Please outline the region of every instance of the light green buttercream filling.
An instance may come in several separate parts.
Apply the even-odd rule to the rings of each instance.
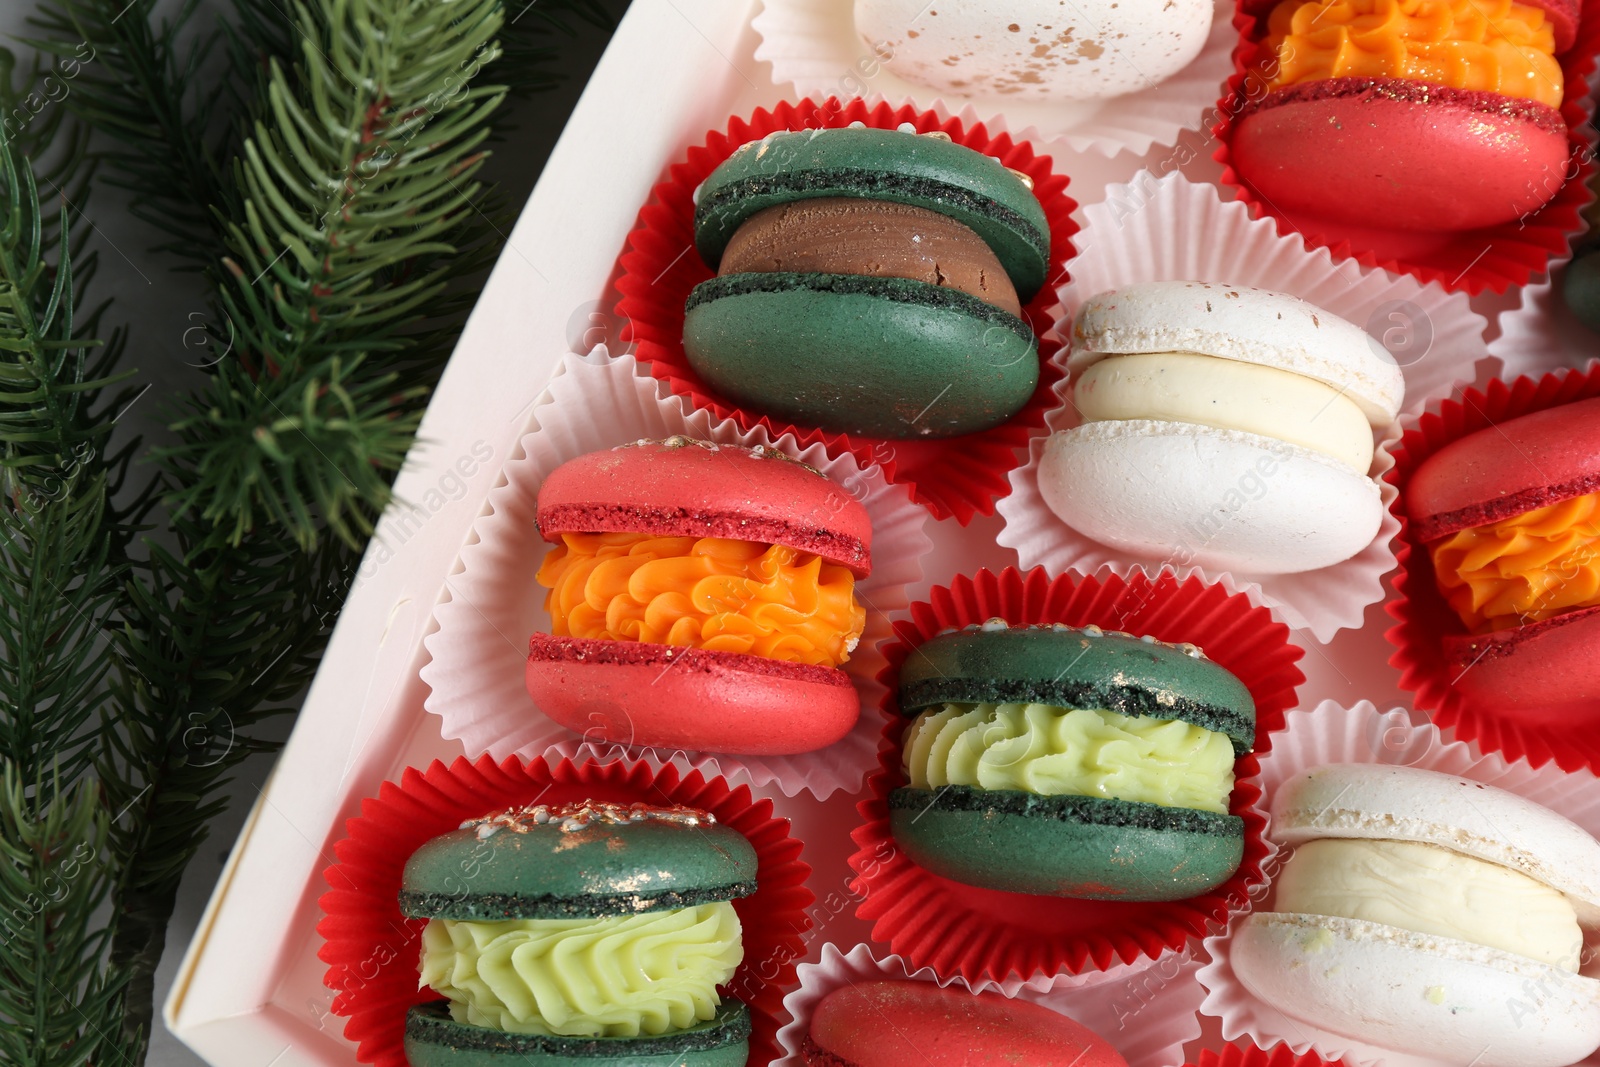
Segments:
[[[1234,751],[1228,736],[1181,721],[1125,716],[1111,711],[1060,708],[1036,703],[980,704],[949,703],[923,712],[908,731],[902,761],[912,788],[933,789],[951,785],[1052,795],[1081,795],[1226,813],[1233,784]]]
[[[668,1033],[712,1018],[720,1001],[715,988],[731,979],[743,957],[740,920],[730,902],[719,902],[632,916],[584,919],[529,919],[488,923],[431,919],[423,933],[420,983],[449,999],[451,1016],[458,1022],[514,1033],[593,1037],[631,1037]]]

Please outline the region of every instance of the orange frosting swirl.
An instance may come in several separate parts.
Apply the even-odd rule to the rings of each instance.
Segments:
[[[1429,545],[1441,591],[1472,633],[1487,633],[1541,621],[1570,611],[1600,605],[1600,493],[1593,493],[1439,538]]]
[[[546,558],[536,577],[539,584],[551,590],[546,599],[554,636],[646,642],[754,655],[780,660],[835,668],[847,661],[865,626],[865,612],[853,598],[854,576],[848,568],[784,546],[720,538],[671,537],[626,531],[622,533],[566,533]]]
[[[1469,91],[1485,91],[1561,107],[1564,75],[1555,58],[1554,29],[1540,9],[1508,0],[1284,0],[1270,13],[1266,43],[1278,60],[1272,88],[1339,77],[1384,77],[1424,82]]]

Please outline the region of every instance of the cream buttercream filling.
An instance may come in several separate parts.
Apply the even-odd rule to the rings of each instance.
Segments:
[[[1052,795],[1080,795],[1226,813],[1233,784],[1234,753],[1229,737],[1182,721],[1127,716],[1104,710],[1067,709],[1041,704],[947,704],[923,712],[909,730],[903,750],[904,766],[911,786],[929,790],[951,785]]]
[[[419,983],[447,998],[455,1021],[508,1032],[573,1036],[635,1037],[679,1030],[713,1018],[719,1002],[717,987],[731,979],[743,957],[740,920],[731,903],[718,903],[610,918],[513,920],[497,922],[430,920],[423,933]]]
[[[1277,878],[1272,911],[1344,917],[1387,925],[1419,933],[1452,938],[1506,951],[1570,971],[1578,971],[1584,939],[1572,904],[1562,893],[1520,872],[1431,844],[1401,841],[1320,839],[1298,846]]]
[[[1095,363],[1081,373],[1074,386],[1074,402],[1086,421],[1131,420],[1175,421],[1248,432],[1290,442],[1337,459],[1365,476],[1375,455],[1372,426],[1357,404],[1339,391],[1314,379],[1272,367],[1191,353],[1173,352],[1112,356]]]

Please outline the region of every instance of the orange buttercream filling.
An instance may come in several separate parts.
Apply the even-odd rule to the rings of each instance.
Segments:
[[[1540,621],[1577,609],[1600,605],[1600,492],[1575,498],[1478,527],[1462,530],[1433,541],[1429,546],[1441,591],[1472,633],[1486,633]]]
[[[1285,0],[1271,12],[1266,43],[1279,61],[1272,88],[1339,77],[1388,77],[1532,100],[1559,108],[1563,98],[1563,72],[1555,57],[1554,29],[1541,10],[1509,0]]]
[[[865,611],[853,598],[854,576],[848,568],[784,546],[720,538],[673,537],[631,533],[566,533],[541,566],[536,580],[550,591],[546,599],[554,635],[654,643],[747,654],[833,668],[847,661],[865,626]]]

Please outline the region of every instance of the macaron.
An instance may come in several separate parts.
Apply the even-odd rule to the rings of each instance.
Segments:
[[[800,1057],[806,1067],[1010,1067],[1023,1063],[1033,1067],[1128,1067],[1125,1059],[1104,1039],[1070,1018],[1033,1003],[919,981],[871,981],[854,983],[829,993],[816,1005]]]
[[[930,4],[923,0],[854,0],[856,33],[892,73],[907,81],[963,96],[999,97],[1009,101],[1083,101],[1110,98],[1150,88],[1186,68],[1202,51],[1212,24],[1214,6],[1211,0],[1079,0],[1067,6],[1051,0],[1019,0],[1002,5],[962,3]]]
[[[1289,0],[1276,4],[1246,3],[1266,20],[1259,64],[1247,87],[1259,81],[1264,90],[1247,95],[1232,135],[1231,156],[1236,173],[1278,211],[1292,218],[1302,214],[1362,227],[1426,231],[1463,231],[1515,221],[1549,202],[1565,182],[1572,150],[1562,108],[1565,78],[1558,58],[1575,44],[1579,13],[1578,0]]]
[[[1414,540],[1427,548],[1440,592],[1461,621],[1461,629],[1440,635],[1445,655],[1452,667],[1453,688],[1480,706],[1497,708],[1514,717],[1556,722],[1591,720],[1600,705],[1600,502],[1600,399],[1589,399],[1514,418],[1453,441],[1422,462],[1402,491]]]
[[[743,957],[740,920],[731,902],[755,892],[758,861],[745,837],[697,808],[588,801],[562,804],[536,804],[485,815],[424,844],[405,863],[399,904],[408,918],[429,920],[421,935],[420,984],[445,998],[409,1009],[404,1048],[411,1067],[563,1067],[742,1067],[748,1057],[749,1013],[743,1004],[716,991],[733,976]]]
[[[855,580],[870,573],[871,523],[865,508],[826,476],[774,449],[722,445],[677,436],[664,441],[643,441],[581,456],[553,470],[538,492],[536,520],[543,537],[557,544],[538,571],[552,632],[532,634],[526,666],[526,687],[541,712],[592,741],[752,754],[792,754],[827,746],[845,735],[859,718],[859,696],[840,665],[848,660],[865,626],[865,611],[855,597]]]
[[[1600,246],[1592,246],[1577,253],[1564,272],[1563,295],[1568,306],[1579,320],[1591,330],[1600,333]]]
[[[720,394],[756,413],[833,431],[898,439],[951,437],[1003,424],[1030,400],[1038,381],[1037,341],[1020,308],[1044,285],[1050,262],[1050,228],[1028,178],[940,133],[917,134],[908,124],[897,130],[850,128],[777,132],[743,146],[712,172],[696,193],[695,247],[718,276],[695,287],[687,301],[683,336],[687,359],[703,380]]]
[[[1405,382],[1392,356],[1363,330],[1324,309],[1287,294],[1224,284],[1175,281],[1134,285],[1090,297],[1075,316],[1068,364],[1079,425],[1049,437],[1037,473],[1042,498],[1065,523],[1098,542],[1140,554],[1252,574],[1290,573],[1322,568],[1356,555],[1375,538],[1384,516],[1378,484],[1370,477],[1375,431],[1392,423],[1402,403]]]
[[[920,646],[902,668],[898,691],[900,712],[913,717],[901,741],[905,784],[889,794],[890,832],[909,858],[934,874],[969,885],[1028,894],[1133,901],[1164,901],[1195,897],[1229,880],[1242,861],[1244,821],[1229,812],[1235,761],[1254,748],[1256,707],[1247,686],[1192,645],[1177,646],[1093,627],[1013,626],[993,621],[940,635]]]
[[[1600,1046],[1600,982],[1580,974],[1585,936],[1600,927],[1600,844],[1579,826],[1528,799],[1478,782],[1413,767],[1337,764],[1302,772],[1279,788],[1272,800],[1273,836],[1294,850],[1275,880],[1270,900],[1235,929],[1230,954],[1235,974],[1250,992],[1300,1022],[1386,1049],[1478,1067],[1558,1067],[1583,1060]]]

